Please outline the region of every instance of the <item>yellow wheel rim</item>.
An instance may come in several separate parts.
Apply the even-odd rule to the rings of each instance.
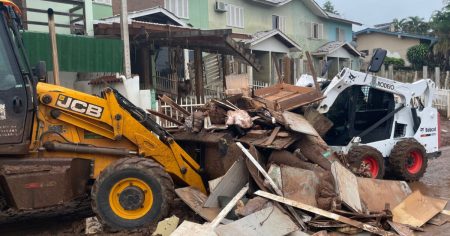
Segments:
[[[149,212],[152,207],[153,203],[153,195],[151,189],[148,184],[141,180],[136,178],[125,178],[116,183],[112,188],[109,195],[109,200],[110,206],[113,212],[118,216],[124,219],[133,220],[138,219],[144,216]],[[121,193],[125,190],[131,186],[138,189],[144,194],[144,199],[142,202],[141,206],[136,209],[130,210],[125,209],[120,202]]]

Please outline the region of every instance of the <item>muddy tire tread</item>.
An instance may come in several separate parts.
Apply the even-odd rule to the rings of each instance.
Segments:
[[[351,148],[348,154],[348,162],[350,166],[350,167],[354,168],[354,167],[358,168],[361,164],[361,160],[360,158],[367,155],[368,154],[376,159],[378,159],[379,165],[379,173],[380,173],[377,178],[381,180],[384,176],[385,172],[385,163],[384,158],[380,152],[376,149],[370,146],[364,145],[360,145],[362,146],[356,146]]]
[[[110,175],[118,171],[130,168],[130,167],[144,171],[148,174],[154,177],[160,183],[162,196],[163,196],[163,202],[161,205],[161,212],[157,219],[144,225],[143,227],[154,227],[161,219],[169,214],[172,203],[173,204],[175,196],[174,189],[174,184],[172,179],[162,166],[153,160],[152,159],[144,158],[133,157],[131,158],[123,158],[110,165],[102,171],[98,178],[95,182],[92,188],[91,195],[91,204],[93,212],[97,215],[98,220],[103,224],[113,229],[117,229],[117,226],[111,224],[101,217],[98,207],[97,200],[96,202],[99,187]]]
[[[394,178],[407,181],[416,181],[420,179],[424,174],[427,168],[428,163],[428,159],[426,156],[426,151],[424,147],[420,143],[414,139],[410,138],[411,139],[405,139],[401,141],[397,142],[393,149],[392,149],[390,157],[388,159],[390,173],[392,174]],[[417,173],[419,174],[412,175],[405,169],[405,165],[404,161],[405,153],[414,148],[418,149],[422,152],[423,162],[422,169]]]

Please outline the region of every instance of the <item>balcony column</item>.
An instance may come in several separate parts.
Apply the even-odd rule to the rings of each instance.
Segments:
[[[85,28],[86,35],[90,36],[94,36],[93,19],[93,2],[90,0],[85,0],[84,3],[85,25],[86,23]]]

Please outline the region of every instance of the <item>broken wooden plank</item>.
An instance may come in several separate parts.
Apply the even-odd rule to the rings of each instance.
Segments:
[[[258,137],[252,134],[253,135],[246,135],[242,137],[237,140],[238,141],[251,144],[258,147],[280,150],[287,148],[299,139],[298,135],[289,135],[285,137],[278,137],[278,135],[270,145],[266,145],[263,143],[267,141],[267,136],[265,137]]]
[[[165,95],[161,96],[159,96],[160,100],[161,100],[167,104],[168,105],[184,114],[184,115],[188,116],[192,115],[190,113],[179,105],[169,97]]]
[[[244,153],[253,164],[264,177],[269,183],[272,188],[275,192],[277,194],[281,196],[284,194],[282,192],[264,169],[258,162],[250,153],[240,142],[236,142],[236,144]],[[288,211],[292,214],[296,221],[300,224],[303,229],[306,229],[306,226],[304,222],[300,218],[295,210],[291,207],[287,206]]]
[[[331,164],[331,168],[332,174],[334,178],[336,186],[336,191],[343,202],[351,209],[358,213],[362,213],[362,207],[358,189],[358,184],[356,176],[342,165],[336,161]]]
[[[223,196],[231,198],[236,195],[239,191],[243,187],[248,183],[248,176],[249,174],[245,164],[244,160],[240,158],[236,161],[226,173],[216,187],[210,194],[205,202],[204,207],[220,207],[218,199],[219,196]]]
[[[289,129],[293,131],[309,135],[315,136],[319,136],[319,135],[312,125],[305,119],[302,115],[287,111],[284,111],[282,114],[283,117],[285,122],[285,126]]]
[[[259,190],[253,194],[263,197],[294,207],[331,219],[353,226],[375,234],[385,236],[394,236],[395,234],[376,227],[371,225],[360,222],[334,213],[330,212],[299,202],[269,193]]]
[[[297,225],[289,218],[289,216],[283,213],[276,207],[272,206],[259,211],[249,215],[243,218],[226,225],[221,225],[215,230],[218,235],[231,235],[262,236],[282,236],[290,233],[295,231],[299,229]]]
[[[178,217],[174,215],[174,216],[165,219],[159,222],[156,229],[153,233],[152,236],[169,236],[175,231],[177,227],[179,222],[179,218]]]
[[[315,102],[324,98],[324,97],[313,88],[296,86],[284,83],[281,83],[254,91],[255,99],[265,104],[270,109],[279,111],[290,110],[309,104]]]
[[[450,221],[450,216],[440,213],[439,213],[426,223],[428,224],[437,225],[435,226],[440,226]]]
[[[410,195],[402,202],[398,205],[392,210],[393,218],[394,222],[412,226],[416,227],[420,227],[444,209],[447,203],[447,200],[438,199],[422,195],[420,191],[415,191]]]
[[[414,236],[414,232],[410,228],[405,225],[397,223],[391,221],[387,221],[390,226],[401,236]]]
[[[236,204],[247,192],[249,188],[247,183],[247,185],[242,188],[230,201],[220,212],[215,219],[211,222],[210,226],[213,230],[214,229],[224,220],[226,216],[233,208]]]
[[[220,210],[220,208],[204,208],[203,206],[207,198],[207,196],[201,192],[191,187],[186,187],[184,188],[179,188],[175,190],[176,194],[180,197],[180,199],[184,202],[194,211],[198,214],[204,219],[208,221],[212,221],[219,214]]]
[[[172,236],[184,236],[188,235],[205,236],[217,236],[217,234],[207,225],[203,225],[185,220],[171,235]]]
[[[233,106],[231,106],[228,104],[218,100],[214,99],[212,99],[211,102],[213,102],[217,104],[219,106],[226,109],[236,111],[240,109],[237,109]]]
[[[320,87],[317,80],[317,76],[313,60],[312,59],[311,55],[309,51],[306,51],[306,55],[308,60],[308,65],[312,75],[315,86],[315,88],[319,94],[321,92],[320,89]]]
[[[357,177],[358,186],[358,190],[360,197],[361,201],[365,204],[370,212],[381,212],[385,210],[387,203],[390,207],[392,209],[400,203],[409,196],[412,192],[409,186],[406,182],[402,181],[381,180],[377,179]]]
[[[281,128],[282,127],[277,126],[272,132],[271,134],[263,144],[264,145],[270,146],[272,144]]]
[[[304,111],[304,117],[314,128],[321,137],[324,137],[326,134],[333,126],[334,125],[332,121],[312,107],[307,107]]]
[[[450,210],[442,210],[441,212],[442,214],[449,215],[450,217]]]
[[[281,169],[279,165],[273,164],[271,164],[267,172],[272,179],[277,185],[280,189],[283,189],[283,186],[281,174]]]
[[[219,177],[215,179],[208,181],[209,191],[212,192],[217,186],[222,179],[224,177],[222,176],[220,177]]]
[[[317,207],[317,202],[316,197],[318,188],[320,182],[318,177],[313,171],[282,165],[281,169],[282,189],[284,197],[307,204],[312,206]]]
[[[295,148],[299,148],[304,157],[305,157],[312,162],[319,165],[326,170],[331,171],[331,162],[338,160],[337,155],[332,151],[324,140],[319,136],[304,135],[294,146]]]
[[[169,116],[168,116],[165,114],[149,109],[147,109],[147,113],[148,112],[154,115],[164,119],[175,124],[182,127],[183,123]]]

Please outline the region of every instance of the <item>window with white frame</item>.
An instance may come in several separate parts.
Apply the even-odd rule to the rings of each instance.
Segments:
[[[278,29],[283,32],[286,30],[286,17],[282,16],[272,15],[272,28],[274,29]]]
[[[108,5],[112,5],[112,0],[94,0],[95,3],[98,3]]]
[[[244,8],[234,5],[231,4],[227,4],[227,16],[226,14],[227,20],[227,26],[235,27],[240,28],[244,28]]]
[[[315,39],[323,39],[323,24],[317,23],[311,23],[311,33],[310,38]]]
[[[189,17],[189,0],[165,0],[164,2],[165,8],[174,14],[178,17],[186,19],[190,18]]]
[[[337,27],[339,28],[336,28],[336,41],[343,41],[341,42],[345,41],[345,30],[341,28]]]

